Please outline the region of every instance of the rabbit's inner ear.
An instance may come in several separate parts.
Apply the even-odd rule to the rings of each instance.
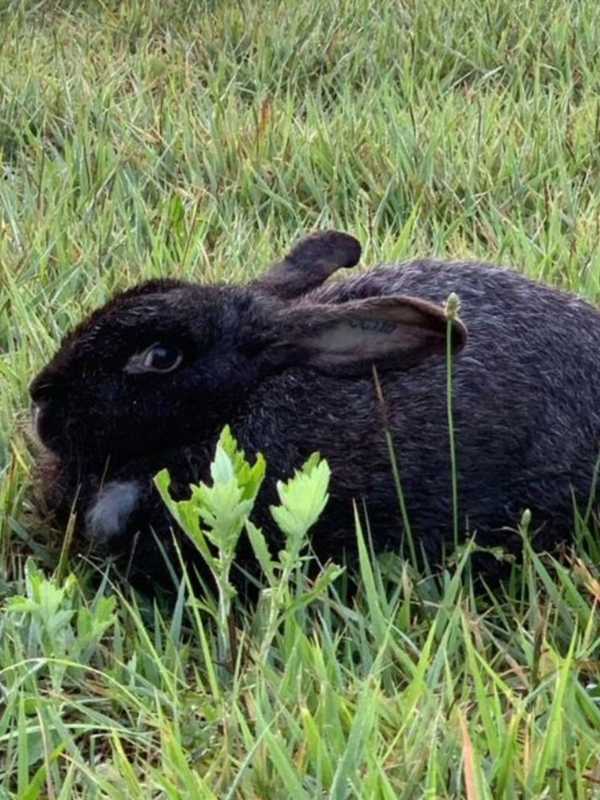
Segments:
[[[309,306],[296,308],[288,317],[288,342],[294,342],[297,360],[324,371],[334,370],[340,374],[357,375],[370,373],[371,365],[376,364],[379,369],[405,369],[421,362],[433,354],[445,354],[448,323],[443,309],[430,303],[413,298],[394,296],[349,302],[335,306]],[[466,332],[462,323],[454,321],[452,333],[454,349],[460,349],[466,341]]]
[[[424,339],[422,332],[408,329],[398,332],[396,323],[386,320],[359,319],[338,322],[326,327],[315,336],[302,337],[300,344],[311,351],[311,364],[322,361],[333,365],[351,363],[357,360],[371,359],[375,360],[396,352],[399,347],[399,334],[402,338],[401,346],[403,350],[412,349],[422,346]]]

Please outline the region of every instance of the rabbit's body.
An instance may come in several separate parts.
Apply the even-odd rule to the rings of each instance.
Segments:
[[[515,529],[525,507],[533,511],[533,528],[540,528],[538,543],[551,546],[574,527],[574,497],[581,512],[586,512],[596,463],[600,455],[600,315],[594,307],[572,296],[531,281],[513,271],[481,264],[420,261],[402,265],[384,266],[354,278],[324,286],[299,301],[337,303],[373,295],[402,294],[442,304],[452,291],[460,296],[462,318],[470,334],[465,348],[454,357],[452,388],[454,434],[457,459],[461,531],[478,532],[478,541],[500,545],[514,538],[506,527]],[[365,497],[374,536],[392,546],[400,534],[399,509],[379,407],[371,378],[354,381],[351,402],[343,378],[310,375],[307,370],[290,370],[261,384],[236,427],[246,447],[264,451],[270,468],[285,476],[314,450],[319,450],[332,466],[334,511],[327,518],[343,520],[336,532],[346,545],[352,534],[350,498]],[[452,531],[452,490],[447,405],[447,366],[444,358],[432,358],[406,371],[385,373],[380,376],[389,428],[392,432],[409,519],[417,539],[433,554]]]
[[[275,500],[275,481],[287,478],[316,449],[328,460],[332,470],[331,500],[313,536],[313,548],[324,558],[354,544],[352,499],[365,500],[375,544],[380,548],[400,546],[402,522],[384,429],[384,415],[392,433],[413,537],[431,554],[452,536],[452,491],[447,405],[446,323],[436,311],[452,291],[458,293],[470,339],[453,357],[453,415],[458,471],[460,531],[476,532],[485,544],[509,543],[522,511],[530,507],[543,544],[552,544],[569,533],[573,523],[573,497],[584,512],[589,500],[600,443],[600,369],[600,314],[587,303],[531,281],[511,271],[485,265],[424,261],[384,267],[289,298],[267,287],[198,287],[156,283],[119,297],[68,337],[57,356],[33,384],[34,399],[46,390],[39,436],[51,450],[45,481],[47,504],[64,516],[76,497],[83,531],[94,542],[125,550],[139,530],[137,549],[152,548],[149,528],[154,528],[168,547],[172,523],[152,486],[152,476],[164,466],[170,470],[176,490],[184,497],[189,484],[206,478],[219,431],[228,422],[248,455],[261,451],[268,462],[268,479],[257,508],[257,522],[269,526],[268,505]],[[140,365],[152,341],[178,341],[186,359],[183,331],[192,329],[203,350],[190,356],[191,367],[151,376]],[[385,402],[383,409],[375,393],[371,364],[376,364]],[[151,357],[168,364],[174,354],[152,345]],[[458,348],[464,344],[464,329],[454,326]],[[402,318],[395,305],[405,302],[411,306]],[[141,552],[135,559],[144,570],[149,563]],[[403,336],[401,357],[392,337]],[[56,384],[63,386],[61,407]],[[121,365],[113,377],[110,364]]]

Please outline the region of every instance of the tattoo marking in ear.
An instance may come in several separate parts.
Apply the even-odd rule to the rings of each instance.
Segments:
[[[368,320],[355,319],[353,320],[349,320],[350,327],[360,329],[368,332],[383,333],[392,333],[398,326],[394,322],[386,320],[376,320],[378,319]]]

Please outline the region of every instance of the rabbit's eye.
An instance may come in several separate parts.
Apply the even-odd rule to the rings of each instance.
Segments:
[[[181,363],[182,355],[180,351],[174,348],[161,345],[156,345],[146,352],[143,363],[144,367],[149,370],[163,372],[167,372],[173,370]]]
[[[130,373],[157,372],[166,373],[175,370],[181,363],[183,356],[179,349],[165,345],[155,343],[144,351],[131,357],[124,370]]]

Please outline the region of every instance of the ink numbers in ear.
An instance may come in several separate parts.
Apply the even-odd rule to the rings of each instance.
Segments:
[[[350,327],[355,328],[369,332],[380,333],[392,333],[397,327],[395,323],[389,320],[367,319],[355,319],[353,320],[349,320]]]

